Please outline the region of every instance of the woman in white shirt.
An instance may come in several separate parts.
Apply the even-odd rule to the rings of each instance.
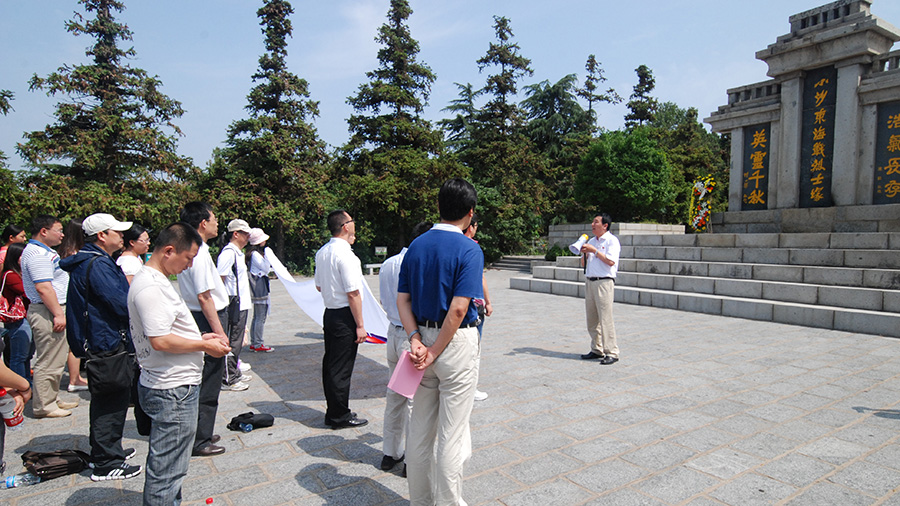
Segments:
[[[266,243],[269,237],[261,228],[252,228],[250,234],[249,245],[246,250],[246,261],[248,265],[250,286],[252,295],[253,309],[253,318],[251,324],[251,341],[250,350],[256,352],[272,352],[275,348],[264,345],[263,332],[269,308],[269,294],[270,290],[268,274],[272,271],[271,263],[266,259],[265,254]]]
[[[139,272],[143,266],[144,260],[143,256],[149,251],[150,240],[148,232],[144,227],[134,222],[131,228],[127,230],[123,233],[123,237],[125,248],[116,261],[117,265],[121,268],[130,284],[135,274]]]

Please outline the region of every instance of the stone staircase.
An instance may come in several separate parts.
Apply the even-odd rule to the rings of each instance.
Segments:
[[[619,302],[846,331],[900,337],[900,232],[845,233],[724,233],[693,235],[619,235],[622,246],[615,299]],[[533,277],[511,277],[510,288],[580,297],[584,296],[583,274],[578,257],[560,257],[554,266],[534,267]]]
[[[516,271],[526,273],[531,273],[533,263],[538,262],[544,263],[542,256],[526,256],[504,256],[499,260],[491,264],[490,268],[501,270],[505,270]]]

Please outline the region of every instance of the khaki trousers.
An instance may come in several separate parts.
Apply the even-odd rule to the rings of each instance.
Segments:
[[[599,279],[593,281],[585,280],[585,299],[587,328],[592,340],[591,351],[599,355],[606,355],[617,358],[619,354],[615,327],[613,319],[614,279]]]
[[[58,408],[57,403],[61,376],[66,365],[69,349],[65,331],[59,332],[53,332],[53,316],[45,305],[32,303],[29,308],[27,314],[27,319],[32,329],[33,339],[36,353],[33,370],[33,396],[32,403],[34,416],[44,416]],[[65,304],[61,308],[65,312]]]
[[[414,398],[407,445],[408,479],[411,506],[457,506],[466,504],[462,499],[463,465],[466,458],[471,455],[471,436],[469,430],[469,421],[473,405],[478,375],[477,362],[479,354],[478,332],[476,328],[459,329],[441,355],[425,370],[423,378]],[[423,345],[429,346],[434,343],[439,333],[438,329],[420,327]]]
[[[387,388],[383,427],[383,454],[397,459],[405,455],[407,434],[413,401]],[[410,344],[403,327],[398,327],[389,323],[386,347],[386,352],[389,369],[389,378],[392,376],[403,351],[410,351]]]

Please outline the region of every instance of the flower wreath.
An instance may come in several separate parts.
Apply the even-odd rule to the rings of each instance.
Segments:
[[[710,215],[710,206],[711,194],[716,185],[716,183],[712,175],[709,174],[704,177],[697,179],[694,183],[692,188],[690,206],[690,224],[693,229],[698,232],[705,231],[708,227]]]

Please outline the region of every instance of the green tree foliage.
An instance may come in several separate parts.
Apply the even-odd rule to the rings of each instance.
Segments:
[[[590,54],[585,65],[586,75],[584,86],[576,90],[578,96],[584,99],[588,102],[588,113],[592,121],[592,125],[596,124],[598,114],[594,109],[594,104],[600,102],[606,102],[612,104],[619,104],[623,99],[617,93],[614,88],[609,87],[606,91],[598,92],[599,88],[606,80],[601,64],[597,61],[594,54]]]
[[[481,90],[475,90],[471,82],[465,85],[454,83],[459,89],[459,98],[451,101],[449,106],[443,108],[442,112],[456,113],[452,118],[439,120],[438,125],[445,134],[445,147],[455,152],[463,150],[468,146],[472,139],[472,132],[475,126],[476,116],[478,109],[475,103],[476,98],[481,94]]]
[[[14,94],[8,90],[0,90],[0,114],[7,115],[12,109],[10,102],[13,98]],[[6,165],[5,161],[7,158],[3,151],[0,149],[0,169],[5,169]]]
[[[360,85],[357,94],[347,99],[355,112],[348,121],[351,140],[342,148],[335,174],[336,193],[340,195],[339,204],[349,210],[358,223],[360,247],[355,248],[364,258],[371,254],[366,246],[387,245],[391,254],[407,244],[410,231],[418,221],[436,216],[437,191],[444,180],[465,173],[460,165],[443,156],[442,133],[421,117],[436,76],[427,65],[417,60],[419,45],[410,32],[407,21],[412,12],[407,0],[392,0],[386,22],[380,27],[376,41],[382,46],[378,53],[379,67],[366,74],[370,82]]]
[[[666,152],[668,161],[672,167],[672,183],[675,190],[674,204],[669,211],[668,221],[679,223],[687,223],[689,216],[690,191],[695,180],[708,174],[713,175],[717,183],[712,202],[713,213],[727,210],[728,181],[730,154],[730,145],[719,135],[707,131],[698,119],[698,111],[694,108],[683,109],[671,102],[661,104],[653,120],[649,125],[648,132],[656,141],[660,149]]]
[[[182,177],[191,165],[190,159],[176,155],[176,135],[182,134],[172,121],[183,113],[180,103],[167,97],[159,90],[161,83],[157,77],[150,77],[144,70],[130,67],[125,61],[136,56],[133,48],[121,49],[117,43],[132,41],[132,33],[127,26],[117,21],[112,14],[124,10],[123,2],[113,0],[79,0],[86,12],[95,14],[95,18],[87,20],[78,12],[66,25],[67,30],[77,36],[86,35],[95,39],[95,43],[85,53],[94,61],[86,65],[63,66],[45,78],[33,76],[30,82],[30,90],[45,90],[48,96],[63,95],[71,98],[56,105],[55,114],[56,122],[39,131],[25,134],[26,142],[17,148],[22,157],[34,167],[48,170],[54,174],[70,176],[77,182],[95,181],[110,184],[155,176]],[[171,134],[164,133],[162,127],[171,130]]]
[[[547,189],[551,205],[544,218],[553,221],[582,218],[583,210],[574,197],[574,181],[578,166],[589,145],[594,122],[590,114],[581,107],[576,94],[577,76],[571,73],[552,85],[547,81],[524,87],[527,97],[521,104],[527,112],[528,122],[526,131],[535,148],[546,157],[546,168],[542,180]]]
[[[576,193],[579,200],[588,208],[608,212],[615,221],[661,220],[666,215],[675,195],[671,180],[671,167],[664,152],[657,145],[646,128],[637,127],[629,131],[617,131],[604,133],[592,144],[578,171]]]
[[[531,140],[525,134],[525,112],[515,99],[520,79],[533,73],[528,59],[520,55],[518,44],[512,42],[513,35],[508,18],[494,17],[497,42],[491,43],[485,56],[476,61],[480,70],[492,69],[481,92],[489,97],[485,105],[475,113],[470,142],[458,153],[460,158],[472,171],[473,181],[479,192],[478,211],[480,215],[479,240],[488,261],[497,259],[501,254],[523,251],[544,228],[544,214],[549,211],[547,193],[543,180],[546,164],[545,157],[533,147]]]
[[[267,231],[272,236],[276,252],[283,258],[304,265],[306,256],[318,246],[321,238],[321,223],[330,203],[326,188],[327,174],[322,168],[327,159],[324,144],[309,121],[318,115],[318,102],[311,100],[307,82],[289,71],[286,64],[288,39],[293,32],[289,16],[295,11],[286,0],[267,0],[257,12],[264,37],[266,51],[259,59],[259,66],[252,78],[255,85],[247,96],[249,117],[234,121],[228,129],[225,149],[215,150],[208,172],[197,174],[198,184],[205,199],[215,206],[219,215],[228,219],[243,218]]]
[[[13,214],[17,212],[17,208],[22,207],[17,205],[21,195],[13,174],[8,168],[6,161],[7,157],[1,149],[0,151],[0,214],[11,218]],[[5,90],[0,90],[0,115],[6,115],[13,110],[10,103],[14,95],[11,91]]]
[[[645,65],[640,65],[635,71],[638,78],[638,83],[634,86],[633,91],[627,106],[631,112],[625,116],[626,126],[631,127],[643,125],[648,122],[652,121],[658,108],[658,101],[649,95],[655,87],[655,81],[650,68]]]

